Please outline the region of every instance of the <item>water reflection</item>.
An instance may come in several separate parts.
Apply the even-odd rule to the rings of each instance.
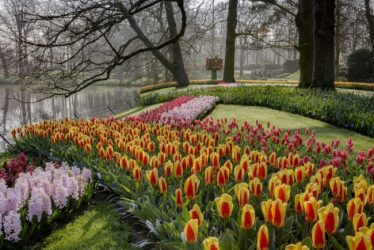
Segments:
[[[137,105],[138,101],[138,93],[137,88],[113,86],[91,86],[84,90],[68,98],[60,97],[55,97],[36,103],[31,102],[40,99],[40,95],[34,94],[13,85],[0,85],[0,133],[4,135],[7,139],[10,139],[10,133],[12,129],[23,125],[38,122],[47,119],[78,118],[103,117],[127,110]],[[6,146],[5,141],[0,138],[0,151],[4,150]],[[19,102],[15,99],[23,100],[31,103]]]

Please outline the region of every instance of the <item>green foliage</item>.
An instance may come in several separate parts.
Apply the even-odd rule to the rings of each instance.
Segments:
[[[4,163],[10,161],[13,157],[14,155],[8,152],[3,152],[1,153],[0,154],[0,169],[1,169]]]
[[[348,58],[348,74],[347,76],[349,81],[353,81],[372,82],[374,79],[374,57],[373,53],[368,50],[364,49],[360,49],[352,53]]]
[[[180,91],[161,95],[155,94],[141,97],[141,105],[149,105],[168,101],[183,95],[194,95],[198,96],[205,95],[210,95],[219,96],[221,104],[231,104],[253,106],[262,106],[285,111],[324,121],[334,125],[356,131],[369,136],[374,136],[374,97],[370,96],[357,95],[350,93],[340,93],[333,91],[307,90],[283,87],[246,87],[228,88],[218,87],[216,88]]]

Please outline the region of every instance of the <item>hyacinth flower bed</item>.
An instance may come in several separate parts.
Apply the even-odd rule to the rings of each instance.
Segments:
[[[168,124],[180,127],[187,127],[191,126],[192,122],[196,119],[206,114],[215,106],[219,99],[217,97],[209,96],[194,97],[192,96],[183,96],[163,104],[159,107],[150,111],[146,111],[137,116],[131,116],[124,119],[135,122],[137,121],[144,122],[157,122],[163,124]]]
[[[194,123],[191,127],[178,129],[168,125],[111,119],[94,119],[89,121],[80,120],[48,121],[23,127],[15,134],[17,147],[27,152],[29,144],[49,149],[53,157],[64,158],[82,162],[100,175],[101,179],[123,199],[118,203],[141,220],[148,229],[149,241],[144,241],[143,246],[157,242],[157,248],[166,249],[317,249],[371,249],[374,242],[374,190],[373,177],[374,147],[358,154],[353,153],[354,141],[341,142],[336,139],[329,144],[319,143],[315,138],[315,132],[310,130],[282,131],[268,124],[244,124],[239,126],[235,121],[205,119]],[[308,138],[303,140],[302,134]]]
[[[91,179],[91,170],[84,168],[82,170],[76,167],[70,167],[65,163],[60,164],[52,163],[46,163],[45,169],[39,167],[25,172],[19,171],[14,182],[9,184],[9,180],[0,178],[0,248],[4,247],[6,249],[17,248],[29,242],[33,237],[49,229],[55,221],[71,213],[89,200],[93,193],[93,185]],[[19,158],[24,158],[23,154]]]
[[[217,84],[217,86],[229,88],[227,87],[237,87],[242,86],[241,84],[237,83],[231,83],[221,82]]]

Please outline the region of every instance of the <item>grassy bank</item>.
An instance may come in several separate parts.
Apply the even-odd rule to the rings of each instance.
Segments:
[[[246,121],[250,122],[251,124],[255,124],[257,120],[265,124],[269,122],[276,127],[285,130],[292,129],[290,130],[300,129],[302,133],[305,128],[310,128],[310,131],[315,130],[316,132],[316,140],[327,143],[331,143],[332,140],[339,139],[344,144],[347,139],[352,139],[355,145],[355,151],[365,151],[374,145],[374,139],[354,132],[349,130],[336,127],[324,122],[312,119],[298,115],[262,107],[231,105],[218,105],[210,115],[215,119],[227,118],[231,119],[235,118],[238,122],[240,124]]]
[[[327,122],[334,125],[361,133],[368,136],[374,137],[374,96],[359,95],[351,93],[342,93],[334,91],[307,90],[283,87],[254,87],[247,87],[225,88],[222,87],[210,89],[188,90],[175,92],[162,95],[154,94],[141,97],[141,105],[146,106],[171,100],[182,95],[193,95],[197,96],[206,95],[210,95],[219,96],[221,104],[228,104],[250,106],[260,106],[302,115],[311,118]]]

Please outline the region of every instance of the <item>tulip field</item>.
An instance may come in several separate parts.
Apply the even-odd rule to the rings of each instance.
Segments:
[[[80,164],[91,170],[95,180],[104,183],[121,197],[118,203],[141,222],[148,229],[142,247],[156,243],[158,249],[205,249],[209,250],[276,249],[334,249],[371,250],[374,244],[374,147],[364,152],[354,153],[354,141],[342,142],[336,139],[329,144],[319,142],[315,139],[316,133],[310,129],[282,131],[268,123],[238,124],[235,120],[204,118],[205,114],[215,106],[219,99],[210,96],[198,97],[182,96],[153,110],[119,120],[114,118],[79,120],[44,121],[38,124],[28,125],[13,131],[17,149],[27,152],[33,150],[55,159],[61,159],[73,164]],[[5,241],[21,237],[14,231],[11,239],[6,237]]]

